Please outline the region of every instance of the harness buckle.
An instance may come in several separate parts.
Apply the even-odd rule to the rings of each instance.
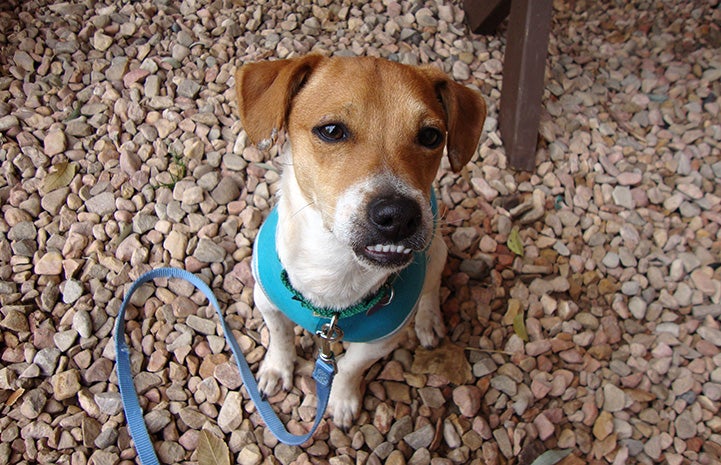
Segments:
[[[332,349],[332,343],[341,341],[344,333],[341,328],[337,326],[339,316],[338,312],[332,317],[330,322],[323,325],[321,329],[315,333],[320,338],[319,351],[319,357],[324,361],[329,363],[333,362],[334,356]]]

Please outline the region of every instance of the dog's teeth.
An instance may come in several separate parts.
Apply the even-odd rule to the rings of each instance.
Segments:
[[[394,253],[411,254],[412,250],[401,245],[384,244],[376,244],[371,246],[367,246],[367,250],[374,252],[387,253]]]

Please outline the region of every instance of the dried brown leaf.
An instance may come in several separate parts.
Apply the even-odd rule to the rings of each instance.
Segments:
[[[450,382],[457,385],[465,384],[473,380],[471,367],[466,358],[465,349],[450,342],[445,342],[442,346],[431,350],[420,348],[416,351],[412,369],[413,373],[432,374],[442,376]]]
[[[212,433],[206,430],[202,430],[200,433],[197,456],[199,465],[230,465],[230,456],[228,447],[223,439],[219,438]]]
[[[51,192],[55,190],[69,185],[76,173],[76,168],[75,164],[67,162],[62,162],[54,165],[54,170],[46,175],[42,188],[45,193]]]

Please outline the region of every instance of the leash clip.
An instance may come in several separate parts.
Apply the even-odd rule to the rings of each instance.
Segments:
[[[334,342],[338,342],[342,340],[344,334],[341,328],[337,326],[339,315],[338,313],[334,314],[329,323],[324,324],[320,330],[315,333],[320,338],[319,351],[319,357],[324,361],[328,363],[333,363],[334,355],[332,349],[332,345]]]

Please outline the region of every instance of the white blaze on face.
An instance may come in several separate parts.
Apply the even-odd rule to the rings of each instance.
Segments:
[[[433,225],[433,217],[429,202],[421,191],[409,186],[397,177],[389,173],[383,173],[358,182],[349,187],[338,197],[335,207],[331,228],[334,236],[341,242],[350,246],[358,253],[359,246],[374,252],[388,252],[409,254],[413,251],[425,248],[431,236]],[[377,197],[391,194],[406,197],[418,203],[422,214],[421,225],[418,232],[409,239],[412,243],[393,244],[373,241],[373,227],[370,223],[367,212],[369,203]]]

